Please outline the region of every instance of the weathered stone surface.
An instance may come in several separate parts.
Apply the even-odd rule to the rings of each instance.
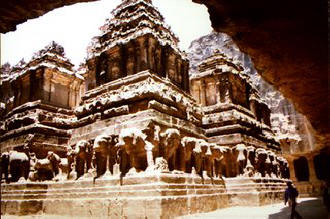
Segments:
[[[233,180],[228,180],[229,187],[225,188],[222,180],[215,180],[213,185],[209,184],[202,184],[199,178],[184,174],[161,174],[153,175],[126,177],[123,187],[119,185],[119,178],[115,178],[97,181],[94,185],[92,181],[87,181],[55,183],[33,183],[23,184],[1,185],[2,193],[1,211],[11,215],[50,215],[82,217],[103,217],[107,216],[120,217],[149,217],[153,218],[170,217],[195,213],[212,211],[221,208],[238,205],[262,205],[282,199],[282,195],[286,180],[257,179],[245,178]],[[24,188],[24,193],[18,192]],[[179,186],[178,182],[183,182]]]
[[[256,89],[252,86],[240,65],[234,63],[224,55],[217,53],[199,64],[199,72],[191,80],[193,95],[189,95],[188,60],[178,48],[178,40],[165,24],[163,18],[149,0],[126,0],[113,11],[114,17],[102,27],[102,35],[94,38],[83,76],[71,70],[72,66],[64,56],[63,48],[53,43],[37,54],[29,63],[17,66],[5,80],[11,89],[0,97],[5,104],[4,125],[4,135],[0,138],[2,155],[1,159],[7,183],[2,188],[2,213],[19,215],[40,213],[54,215],[79,216],[166,217],[211,210],[228,205],[228,194],[235,196],[243,191],[253,194],[253,199],[260,204],[266,203],[278,196],[289,177],[287,161],[279,154],[280,148],[271,129],[269,108],[260,98]],[[240,188],[225,189],[224,178],[244,179],[251,184],[240,183]],[[28,180],[41,182],[26,182],[28,171],[7,174],[9,169],[23,169],[23,163],[30,172]],[[155,210],[148,212],[150,205]],[[42,95],[35,96],[35,90]],[[0,86],[3,91],[7,86]],[[34,75],[40,70],[40,75]],[[46,147],[53,144],[53,148]],[[35,203],[34,208],[29,207]]]
[[[327,144],[329,129],[328,131],[327,78],[327,41],[326,25],[327,9],[325,2],[294,1],[289,3],[282,1],[276,1],[266,2],[257,0],[248,2],[224,0],[223,1],[209,0],[205,1],[201,0],[194,0],[194,2],[203,3],[208,7],[213,28],[217,31],[226,33],[231,36],[240,49],[242,51],[250,55],[255,66],[264,79],[280,91],[284,96],[292,101],[298,111],[307,117],[316,131],[316,136],[319,137],[320,144]],[[318,110],[314,110],[316,106]]]
[[[216,31],[228,33],[243,51],[250,55],[258,71],[266,80],[272,84],[294,103],[297,109],[309,119],[316,131],[321,144],[328,139],[327,115],[327,94],[327,77],[326,22],[326,6],[325,2],[294,1],[289,4],[282,1],[274,1],[270,3],[259,1],[244,3],[237,1],[211,1],[195,0],[194,2],[203,3],[209,8],[212,24]],[[1,32],[14,30],[16,25],[23,22],[27,19],[37,17],[55,8],[79,2],[85,2],[85,0],[72,0],[64,2],[58,1],[47,2],[41,1],[31,4],[24,1],[8,2],[1,8]],[[314,110],[314,106],[318,106],[319,110]]]

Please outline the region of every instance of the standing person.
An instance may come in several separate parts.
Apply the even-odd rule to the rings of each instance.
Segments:
[[[287,202],[289,202],[289,206],[291,206],[291,217],[289,218],[294,219],[292,218],[297,217],[299,219],[303,218],[299,215],[299,214],[295,209],[297,204],[296,199],[299,193],[298,192],[296,188],[294,187],[293,186],[291,181],[287,182],[287,189],[285,191],[285,206]]]

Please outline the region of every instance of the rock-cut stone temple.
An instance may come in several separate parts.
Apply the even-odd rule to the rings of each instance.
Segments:
[[[101,217],[164,218],[199,212],[204,212],[235,205],[262,205],[282,199],[282,194],[289,177],[288,163],[281,155],[280,147],[271,129],[269,108],[261,99],[257,90],[252,84],[241,66],[219,51],[200,63],[197,74],[189,75],[189,62],[185,53],[178,48],[178,39],[164,22],[164,18],[150,0],[124,0],[112,13],[113,17],[101,27],[102,35],[94,37],[88,49],[88,57],[84,65],[77,72],[65,56],[63,47],[53,42],[35,55],[30,62],[15,67],[11,73],[3,77],[0,87],[0,126],[1,170],[1,215],[52,215],[76,217]]]

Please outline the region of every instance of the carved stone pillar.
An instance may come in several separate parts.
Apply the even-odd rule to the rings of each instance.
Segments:
[[[149,49],[149,37],[148,37],[144,40],[143,51],[145,58],[145,66],[144,70],[149,69],[150,69],[150,61],[149,57],[150,59],[149,52],[150,52]]]
[[[135,61],[135,50],[134,52],[135,48],[131,45],[127,48],[128,52],[127,50],[127,56],[126,69],[127,75],[133,75],[135,72],[135,64],[136,66]]]
[[[298,181],[296,177],[294,167],[293,158],[288,158],[287,161],[288,161],[290,174],[290,178],[293,182],[297,182]]]
[[[316,174],[315,169],[313,158],[313,156],[308,156],[307,158],[308,162],[309,172],[309,181],[314,182],[314,181],[318,181]]]
[[[148,164],[147,170],[153,170],[154,168],[155,163],[154,165],[153,151],[154,145],[151,143],[147,141],[144,143],[146,143],[145,147],[147,159],[147,166]]]
[[[137,73],[141,71],[142,67],[141,69],[141,51],[140,46],[138,42],[136,42],[135,47],[136,55],[135,53],[136,61],[135,59],[136,67],[136,71]]]
[[[216,84],[216,100],[217,104],[220,104],[221,102],[221,88],[220,90],[221,83],[219,78],[217,76],[215,80],[216,81],[215,86]]]
[[[200,98],[202,106],[206,106],[206,85],[204,80],[201,80],[200,89],[201,92],[200,93],[201,97]]]
[[[155,55],[154,59],[155,61],[155,68],[156,74],[160,76],[162,75],[162,71],[161,67],[162,65],[161,52],[161,48],[157,47],[159,48],[156,47],[155,51]],[[158,43],[157,46],[159,46]]]
[[[43,87],[44,93],[43,100],[47,102],[50,102],[51,100],[51,90],[53,74],[51,72],[47,71],[48,72],[44,72],[44,82]]]
[[[148,47],[148,63],[149,69],[153,72],[157,71],[156,70],[155,57],[156,55],[154,42],[153,38],[150,37],[149,39],[149,43],[147,49]]]
[[[224,98],[224,102],[227,103],[232,103],[230,89],[231,84],[230,83],[228,78],[226,78],[225,81],[225,87]]]
[[[127,71],[126,64],[128,60],[127,55],[127,47],[123,45],[121,45],[119,51],[119,62],[120,68],[119,66],[120,72],[120,78],[128,76],[127,75]]]
[[[112,80],[115,80],[121,78],[121,66],[120,57],[117,56],[116,58],[115,56],[112,62]]]
[[[161,77],[167,77],[168,61],[168,47],[162,47],[161,52]]]
[[[189,63],[188,61],[184,61],[184,70],[182,74],[183,76],[184,90],[188,92],[189,92]]]
[[[147,47],[146,47],[148,43],[147,40],[146,41],[144,37],[139,38],[138,40],[140,51],[141,62],[140,71],[146,70],[147,68],[147,62],[148,64],[147,55]]]

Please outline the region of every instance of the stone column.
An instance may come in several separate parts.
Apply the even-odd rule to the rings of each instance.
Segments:
[[[145,42],[147,42],[143,37],[139,39],[138,40],[140,51],[141,60],[140,71],[146,70],[147,68],[147,61],[148,63],[147,56],[147,49],[146,47],[147,43]]]
[[[149,37],[147,37],[144,42],[143,49],[143,53],[144,51],[146,66],[145,64],[145,69],[150,69],[150,56],[149,51],[150,53],[149,48]]]
[[[44,97],[43,99],[48,102],[50,102],[51,98],[51,90],[53,74],[51,72],[47,71],[45,71],[44,74],[44,82],[43,87],[44,93]]]
[[[141,70],[141,55],[140,46],[138,41],[135,41],[135,56],[136,60],[135,61],[136,66],[135,70],[136,68],[136,73],[140,72]]]
[[[200,92],[201,90],[200,95],[201,95],[200,98],[202,106],[206,106],[206,85],[204,80],[201,80]]]
[[[309,181],[312,182],[318,181],[316,174],[315,169],[313,158],[313,156],[311,155],[307,157],[309,170]]]
[[[126,46],[122,45],[121,44],[119,51],[119,62],[120,68],[119,66],[120,72],[120,78],[128,76],[127,75],[127,70],[126,65],[128,61],[128,57],[127,56],[128,52],[128,48]]]
[[[217,104],[220,104],[221,102],[221,98],[220,85],[221,83],[219,78],[218,77],[216,78],[215,79],[216,84],[215,82],[216,88],[216,100]]]
[[[155,55],[156,57],[155,51],[155,47],[153,39],[150,36],[149,40],[148,49],[148,65],[150,70],[155,73],[156,72]]]
[[[293,162],[294,158],[287,158],[288,164],[289,164],[290,178],[293,182],[297,182],[298,181],[296,177],[294,168],[294,164]]]
[[[228,79],[226,79],[225,84],[224,100],[225,103],[232,103],[230,91],[230,85],[231,87],[230,83]]]

